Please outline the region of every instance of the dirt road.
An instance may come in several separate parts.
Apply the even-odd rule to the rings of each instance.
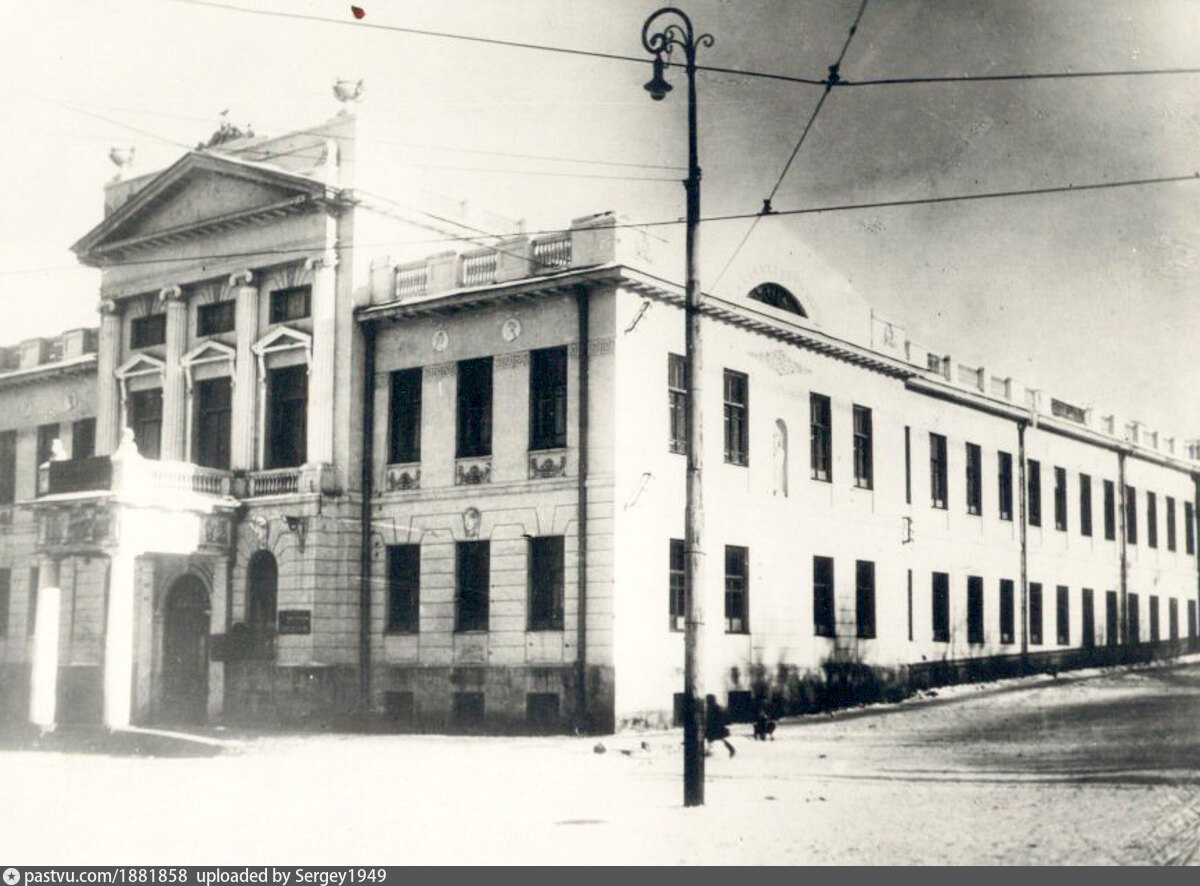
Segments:
[[[1198,863],[1200,856],[1200,659],[1183,665],[953,689],[898,705],[782,723],[775,742],[753,742],[748,729],[735,733],[736,757],[719,748],[709,760],[706,807],[681,810],[679,733],[601,738],[606,753],[594,753],[595,738],[495,739],[427,736],[278,736],[248,739],[241,754],[210,759],[143,759],[29,752],[1,754],[0,864],[173,864],[638,863]]]

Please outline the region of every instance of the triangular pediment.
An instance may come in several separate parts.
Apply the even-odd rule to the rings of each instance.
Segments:
[[[202,343],[181,357],[181,363],[186,366],[235,359],[236,352],[234,348],[222,342],[214,340],[210,340]]]
[[[114,370],[115,377],[121,378],[162,373],[165,367],[164,361],[149,354],[136,353]]]
[[[252,345],[252,351],[260,357],[269,353],[296,348],[304,348],[307,352],[311,350],[311,335],[285,326],[280,326]]]
[[[150,244],[202,234],[312,206],[315,201],[334,198],[337,193],[323,182],[261,164],[193,151],[155,176],[72,247],[81,260],[99,260],[106,254],[134,245]]]

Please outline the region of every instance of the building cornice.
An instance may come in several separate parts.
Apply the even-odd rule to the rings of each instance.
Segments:
[[[0,387],[28,384],[61,375],[80,374],[90,371],[94,372],[97,359],[96,353],[88,353],[77,356],[12,371],[0,373]]]

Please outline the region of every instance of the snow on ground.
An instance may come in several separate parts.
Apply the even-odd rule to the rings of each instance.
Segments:
[[[1096,863],[1196,861],[1200,830],[1200,656],[1183,666],[1101,671],[946,689],[909,702],[782,722],[772,743],[751,741],[748,727],[735,729],[733,759],[718,745],[708,760],[707,804],[682,810],[680,733],[628,734],[599,739],[607,752],[594,753],[595,738],[476,738],[437,736],[269,736],[246,739],[241,754],[210,759],[148,759],[24,752],[0,753],[0,780],[8,800],[0,809],[0,860],[5,864],[195,864],[662,863]]]

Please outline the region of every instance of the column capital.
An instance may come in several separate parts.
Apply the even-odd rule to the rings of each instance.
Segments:
[[[254,273],[251,269],[242,269],[231,274],[229,278],[229,287],[249,286],[253,285]]]
[[[102,317],[115,317],[119,316],[121,312],[116,299],[106,297],[101,299],[98,310]]]
[[[183,296],[182,288],[178,284],[173,284],[161,289],[158,297],[160,301],[169,303],[182,302]]]
[[[312,256],[306,259],[304,263],[305,270],[314,271],[324,269],[333,269],[337,267],[338,261],[337,254],[332,250],[330,250],[319,256]]]

